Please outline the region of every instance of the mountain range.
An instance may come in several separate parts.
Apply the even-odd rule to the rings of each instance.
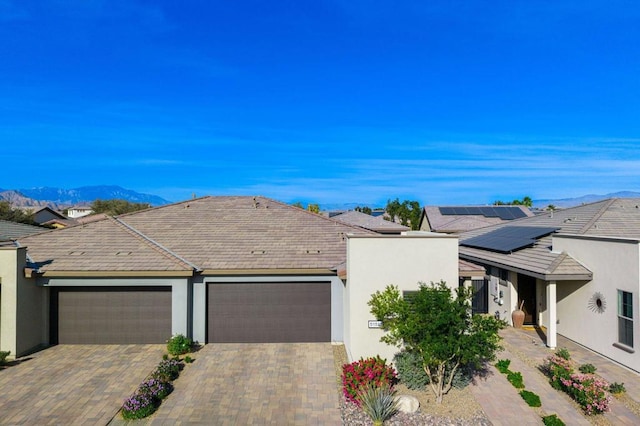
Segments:
[[[71,189],[66,189],[51,187],[40,187],[36,188],[8,190],[0,189],[0,200],[9,201],[14,207],[29,208],[36,208],[49,207],[56,210],[61,210],[67,207],[82,204],[89,204],[98,199],[104,200],[117,199],[122,199],[134,203],[147,203],[153,206],[157,206],[171,203],[169,201],[155,195],[141,193],[113,185],[102,185],[100,186],[88,186]]]
[[[602,195],[592,194],[574,198],[540,200],[533,200],[533,207],[544,208],[549,205],[553,205],[558,208],[567,208],[595,202],[611,198],[640,198],[640,192],[626,191],[619,191],[621,192],[610,193]]]
[[[96,200],[122,199],[134,203],[147,203],[153,206],[158,206],[172,203],[170,201],[155,195],[141,193],[114,185],[100,185],[98,186],[87,186],[71,189],[65,189],[53,187],[41,187],[25,189],[14,189],[10,190],[0,189],[0,201],[8,201],[15,207],[38,209],[44,207],[49,207],[55,210],[59,210],[76,205],[89,204]],[[566,208],[594,202],[610,198],[626,198],[635,197],[640,198],[640,192],[621,191],[602,195],[591,194],[573,198],[533,200],[533,206],[537,208],[545,208],[549,205],[553,205],[557,208]],[[359,205],[364,206],[365,204],[348,203],[350,204],[324,204],[320,206],[324,210],[351,210]]]

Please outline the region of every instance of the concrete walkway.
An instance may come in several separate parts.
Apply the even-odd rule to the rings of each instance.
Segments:
[[[542,405],[542,411],[546,414],[557,414],[566,424],[589,424],[588,417],[583,414],[581,409],[565,394],[550,387],[547,377],[537,369],[555,350],[547,348],[545,344],[546,339],[542,331],[530,329],[517,329],[509,327],[501,332],[505,349],[504,354],[498,354],[499,358],[511,358],[511,371],[521,371],[527,389],[537,393],[541,397]],[[616,382],[624,382],[627,390],[626,396],[636,402],[640,401],[640,375],[567,339],[562,336],[558,335],[557,347],[568,349],[576,365],[590,363],[597,367],[596,373],[611,383]],[[615,398],[613,398],[610,412],[603,415],[608,422],[613,425],[640,425],[640,417]],[[497,424],[494,419],[490,417],[491,421]]]
[[[124,401],[138,386],[161,359],[164,351],[164,345],[60,345],[49,348],[26,357],[19,358],[16,364],[0,370],[0,425],[105,425],[115,416]]]
[[[339,425],[341,421],[332,347],[330,343],[289,343],[285,344],[209,344],[193,355],[195,362],[185,367],[181,375],[175,382],[175,390],[161,405],[159,410],[143,423],[154,425],[196,424],[237,425]]]

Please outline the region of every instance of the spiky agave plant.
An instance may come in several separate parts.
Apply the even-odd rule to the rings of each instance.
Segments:
[[[382,426],[385,421],[398,412],[398,405],[395,397],[396,391],[388,385],[378,386],[371,384],[363,388],[359,395],[360,404],[363,411],[370,417],[373,422],[374,426]]]

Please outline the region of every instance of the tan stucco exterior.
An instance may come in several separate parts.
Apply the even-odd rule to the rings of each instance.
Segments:
[[[6,247],[8,248],[0,248],[0,350],[11,352],[10,358],[22,355],[48,342],[48,290],[37,286],[34,279],[25,278],[23,271],[26,264],[26,248]]]
[[[379,355],[391,362],[399,349],[380,342],[380,337],[384,334],[381,329],[369,328],[368,321],[375,320],[367,303],[375,291],[382,290],[389,284],[397,285],[401,291],[413,291],[418,289],[420,282],[428,283],[443,280],[452,287],[458,286],[458,238],[450,235],[422,232],[412,232],[404,235],[394,236],[348,236],[347,253],[347,278],[344,290],[344,322],[345,326],[344,341],[351,361],[372,356]]]
[[[594,350],[635,370],[640,372],[640,359],[636,352],[640,347],[640,272],[640,241],[632,239],[578,236],[558,236],[553,239],[553,251],[565,251],[577,260],[588,266],[593,272],[593,278],[590,282],[573,281],[557,283],[557,329],[558,333]],[[634,318],[633,329],[634,348],[623,349],[617,344],[618,336],[617,293],[620,290],[632,293]],[[603,309],[597,309],[594,305],[596,292],[600,294],[604,303]]]

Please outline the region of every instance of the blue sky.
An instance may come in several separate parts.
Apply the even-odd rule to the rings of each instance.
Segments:
[[[640,189],[640,4],[633,0],[584,1],[401,1],[351,0],[278,1],[0,0],[0,134],[2,166],[1,189],[53,186],[69,188],[110,183],[177,201],[196,195],[264,195],[288,202],[384,204],[391,198],[419,200],[422,204],[483,204],[517,198],[549,199]]]

